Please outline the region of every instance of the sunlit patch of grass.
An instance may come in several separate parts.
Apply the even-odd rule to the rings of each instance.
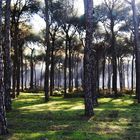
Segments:
[[[123,140],[128,139],[129,135],[130,139],[140,140],[140,105],[134,103],[134,99],[130,96],[126,96],[117,98],[103,98],[99,99],[99,106],[94,108],[95,116],[88,118],[84,118],[84,100],[81,98],[73,98],[65,99],[61,97],[51,97],[49,102],[45,103],[43,94],[39,93],[34,94],[30,93],[22,93],[17,99],[13,101],[13,111],[8,113],[7,114],[8,121],[8,125],[10,133],[8,137],[0,137],[0,140],[39,140],[42,138],[48,138],[48,140],[60,140],[58,139],[65,140]],[[129,134],[131,132],[132,136]]]

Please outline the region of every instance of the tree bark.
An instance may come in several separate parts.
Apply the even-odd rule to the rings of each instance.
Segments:
[[[52,43],[51,54],[51,66],[50,79],[50,95],[52,96],[53,95],[54,85],[54,43],[55,39],[52,39]]]
[[[112,86],[112,90],[114,95],[116,96],[117,94],[117,65],[116,50],[116,46],[115,48],[116,42],[114,30],[114,21],[112,13],[113,14],[112,12],[111,14],[111,24],[110,22],[111,28],[111,38],[112,36],[111,41],[112,55],[112,65],[113,71]]]
[[[69,92],[72,92],[73,88],[72,90],[72,50],[71,46],[72,48],[71,43],[71,39],[70,37],[68,41],[69,43]]]
[[[4,92],[4,80],[3,82],[4,76],[3,62],[2,51],[2,0],[0,2],[0,135],[4,135],[8,133],[7,126],[6,116],[5,111],[5,107]]]
[[[64,97],[66,97],[67,91],[67,65],[68,55],[68,51],[67,53],[68,49],[68,39],[67,41],[68,37],[68,33],[66,33],[66,43],[65,54],[64,67]]]
[[[48,11],[49,5],[48,7],[49,3],[48,5],[49,1],[47,0],[45,0],[45,10],[46,24],[46,36],[45,40],[46,46],[46,51],[45,66],[46,64],[45,68],[46,66],[45,71],[45,80],[44,84],[45,98],[45,102],[49,101],[49,81],[50,73],[49,69],[50,61],[50,47],[49,32],[50,28],[49,27],[49,9]]]
[[[84,86],[85,102],[85,116],[90,117],[94,114],[93,110],[92,93],[92,88],[93,90],[92,83],[92,78],[94,77],[90,75],[94,74],[92,72],[93,68],[92,64],[93,66],[93,59],[92,61],[93,57],[92,39],[93,35],[93,1],[91,0],[84,0],[85,11],[86,23],[86,38],[84,52],[84,79],[83,84],[84,84],[83,88]]]
[[[139,29],[138,25],[137,14],[135,0],[132,0],[132,5],[133,17],[134,31],[135,50],[136,60],[136,96],[138,100],[138,103],[140,103],[140,46],[139,35],[139,31],[138,33]]]
[[[11,62],[10,51],[11,45],[10,30],[10,15],[11,13],[10,8],[11,0],[6,0],[6,4],[5,19],[5,37],[4,56],[5,56],[4,63],[4,78],[5,94],[5,106],[7,111],[10,111],[12,109],[10,93],[11,91]]]
[[[34,75],[34,66],[33,59],[34,49],[31,49],[31,53],[30,62],[30,87],[31,91],[34,87],[33,88],[34,79],[33,81],[34,77],[33,79]]]

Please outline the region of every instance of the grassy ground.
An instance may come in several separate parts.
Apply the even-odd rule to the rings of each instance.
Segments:
[[[53,97],[48,103],[44,103],[43,96],[42,94],[36,94],[22,93],[18,99],[13,102],[13,111],[7,114],[9,131],[11,133],[6,137],[0,137],[0,140],[41,140],[41,138],[48,138],[48,140],[140,140],[140,105],[134,103],[134,100],[128,96],[117,99],[107,98],[103,98],[99,99],[99,103],[100,103],[99,107],[95,107],[95,116],[89,119],[83,116],[84,112],[83,99],[80,98],[64,99],[60,97]]]

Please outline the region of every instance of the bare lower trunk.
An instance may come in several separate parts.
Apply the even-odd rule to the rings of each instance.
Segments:
[[[136,55],[135,53],[136,57],[136,96],[138,100],[138,103],[140,103],[140,47],[139,34],[138,30],[139,31],[137,16],[136,7],[135,0],[132,0],[131,4],[132,4],[133,17],[134,31],[134,37],[135,45],[135,49]]]
[[[7,126],[5,111],[5,107],[4,92],[4,82],[3,80],[4,76],[3,72],[4,72],[3,68],[3,64],[2,49],[2,1],[0,1],[0,135],[4,135],[8,133]]]
[[[133,92],[134,86],[134,52],[133,54],[132,63],[131,76],[131,89]]]
[[[12,109],[11,102],[10,91],[11,93],[11,63],[10,50],[11,46],[10,33],[10,6],[11,0],[6,0],[6,6],[5,21],[5,38],[4,55],[5,57],[4,62],[5,60],[4,65],[4,79],[5,95],[5,106],[7,111],[11,110]]]
[[[64,67],[64,97],[66,97],[67,91],[67,65],[68,55],[68,51],[67,53],[68,49],[68,44],[67,37],[68,39],[67,35],[68,36],[66,33],[66,43],[65,54]]]
[[[93,54],[92,38],[93,36],[93,15],[92,17],[93,11],[93,1],[91,0],[84,0],[85,9],[86,23],[86,41],[84,51],[84,82],[83,80],[84,87],[85,103],[85,116],[91,117],[94,113],[93,112],[93,100],[92,102],[93,94],[93,82],[95,82],[91,80],[93,80],[92,78],[96,75],[91,75],[96,73],[91,72],[93,71],[94,64],[92,63],[96,60],[92,60],[94,59]]]
[[[48,11],[49,7],[49,5],[48,7],[49,3],[48,0],[45,0],[45,10],[46,24],[46,36],[45,40],[46,46],[46,50],[45,65],[46,63],[45,68],[46,66],[45,71],[45,79],[44,84],[45,98],[45,102],[49,101],[49,81],[50,73],[49,69],[50,61],[50,47],[49,32],[50,28],[49,27],[49,9]]]

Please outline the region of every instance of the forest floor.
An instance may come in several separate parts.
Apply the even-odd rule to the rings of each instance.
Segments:
[[[137,104],[131,96],[125,96],[117,99],[111,98],[99,98],[99,106],[95,108],[95,116],[91,118],[85,118],[83,114],[84,114],[84,106],[83,102],[84,102],[82,98],[74,98],[64,99],[61,97],[52,97],[48,103],[44,103],[43,94],[21,93],[18,99],[13,100],[13,108],[12,112],[8,113],[7,114],[8,123],[9,131],[10,132],[8,136],[0,137],[0,140],[46,140],[42,138],[46,138],[49,140],[140,140],[140,105]]]

